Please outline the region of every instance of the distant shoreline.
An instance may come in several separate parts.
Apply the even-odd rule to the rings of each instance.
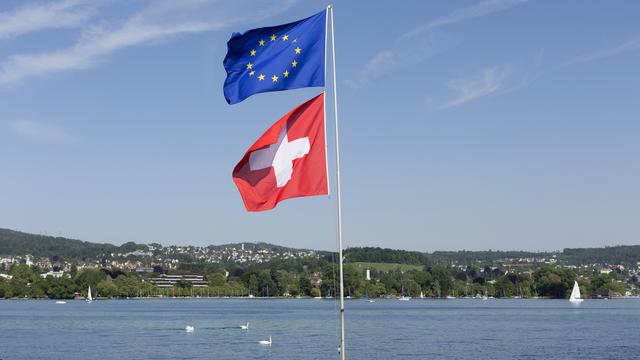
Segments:
[[[304,300],[325,301],[329,300],[336,301],[340,299],[336,298],[329,298],[331,299],[321,298],[318,299],[310,297],[294,298],[296,297],[256,297],[252,298],[246,297],[133,297],[131,298],[98,298],[93,300],[94,302],[113,301],[157,300],[159,301],[168,300],[246,300],[250,301],[271,300]],[[410,299],[410,302],[433,301],[451,301],[470,300],[482,302],[493,300],[543,300],[568,301],[568,299],[561,299],[548,297],[528,298],[490,298],[486,299],[470,298],[457,298],[453,299],[441,298],[430,298],[419,299],[421,298]],[[55,299],[43,298],[39,299],[35,298],[0,298],[0,301],[58,301],[81,302],[85,302],[85,299]],[[623,297],[599,298],[589,298],[583,300],[592,300],[596,301],[611,300],[640,299],[640,296],[621,296]],[[398,301],[398,298],[376,298],[370,300],[381,301]],[[357,301],[367,301],[363,298],[353,298],[351,299],[344,300],[350,302]]]

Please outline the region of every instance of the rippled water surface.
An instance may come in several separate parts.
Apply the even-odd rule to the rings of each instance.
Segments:
[[[256,359],[337,359],[337,309],[335,301],[325,300],[200,299],[184,300],[153,300],[98,301],[88,304],[81,301],[69,301],[62,306],[52,301],[26,301],[0,300],[0,359]],[[630,359],[640,357],[640,299],[608,300],[587,300],[577,307],[560,300],[457,300],[414,300],[408,301],[378,300],[374,303],[357,300],[347,301],[347,359]],[[272,335],[272,347],[259,345],[258,341]],[[249,331],[239,330],[239,325],[250,321]],[[188,324],[195,327],[194,333],[187,333],[184,329]]]

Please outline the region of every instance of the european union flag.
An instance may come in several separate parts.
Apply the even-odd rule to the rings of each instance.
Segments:
[[[229,104],[238,103],[250,96],[257,93],[293,89],[305,87],[324,86],[324,77],[326,10],[308,18],[287,24],[250,30],[242,34],[234,33],[228,43],[228,51],[224,61],[224,65],[227,75],[224,86],[224,95]]]

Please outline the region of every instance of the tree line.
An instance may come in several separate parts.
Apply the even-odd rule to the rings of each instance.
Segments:
[[[318,297],[337,296],[337,263],[320,258],[310,257],[301,259],[276,260],[267,263],[247,265],[235,264],[231,266],[207,263],[182,264],[174,273],[203,274],[208,284],[204,287],[195,287],[188,281],[180,281],[172,288],[158,288],[150,279],[167,271],[155,266],[154,272],[141,276],[136,273],[117,269],[83,269],[79,271],[72,267],[68,277],[54,278],[40,278],[40,269],[22,264],[12,266],[9,272],[13,279],[0,278],[0,298],[35,298],[70,299],[79,296],[84,297],[89,286],[93,289],[93,295],[108,298],[122,298],[148,296],[250,296],[262,297],[285,296],[305,296]],[[584,297],[624,295],[626,286],[631,285],[624,282],[639,283],[636,276],[628,278],[623,274],[615,271],[609,274],[592,273],[579,277],[573,269],[557,267],[541,267],[532,272],[510,272],[500,268],[469,266],[463,269],[439,265],[425,265],[422,269],[379,271],[371,268],[371,280],[366,280],[364,270],[350,264],[344,264],[345,296],[357,297],[406,296],[444,297],[449,296],[537,297],[564,298],[569,296],[575,280],[579,282]]]
[[[458,264],[485,263],[491,264],[509,259],[548,259],[555,258],[560,265],[612,264],[636,265],[640,260],[640,245],[633,245],[629,246],[616,246],[600,248],[567,248],[560,252],[499,251],[470,251],[466,250],[454,251],[436,251],[432,253],[427,253],[376,247],[357,247],[345,249],[345,257],[351,262],[374,262],[422,265],[441,264],[439,265]]]
[[[32,234],[15,231],[7,229],[0,229],[0,255],[23,255],[28,254],[38,257],[43,257],[54,258],[56,262],[59,259],[65,259],[69,260],[74,259],[82,260],[99,258],[105,254],[116,253],[125,253],[147,248],[147,246],[129,242],[119,246],[108,244],[93,243],[59,237]]]

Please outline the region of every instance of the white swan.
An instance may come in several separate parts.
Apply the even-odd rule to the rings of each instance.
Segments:
[[[271,346],[272,344],[272,340],[271,336],[269,336],[269,340],[263,340],[259,341],[259,344],[264,345],[266,345]]]
[[[244,330],[248,330],[249,328],[249,322],[247,322],[246,325],[240,325],[240,329]]]
[[[185,331],[189,333],[195,332],[193,331],[195,330],[194,326],[188,325],[187,327],[186,325]]]

